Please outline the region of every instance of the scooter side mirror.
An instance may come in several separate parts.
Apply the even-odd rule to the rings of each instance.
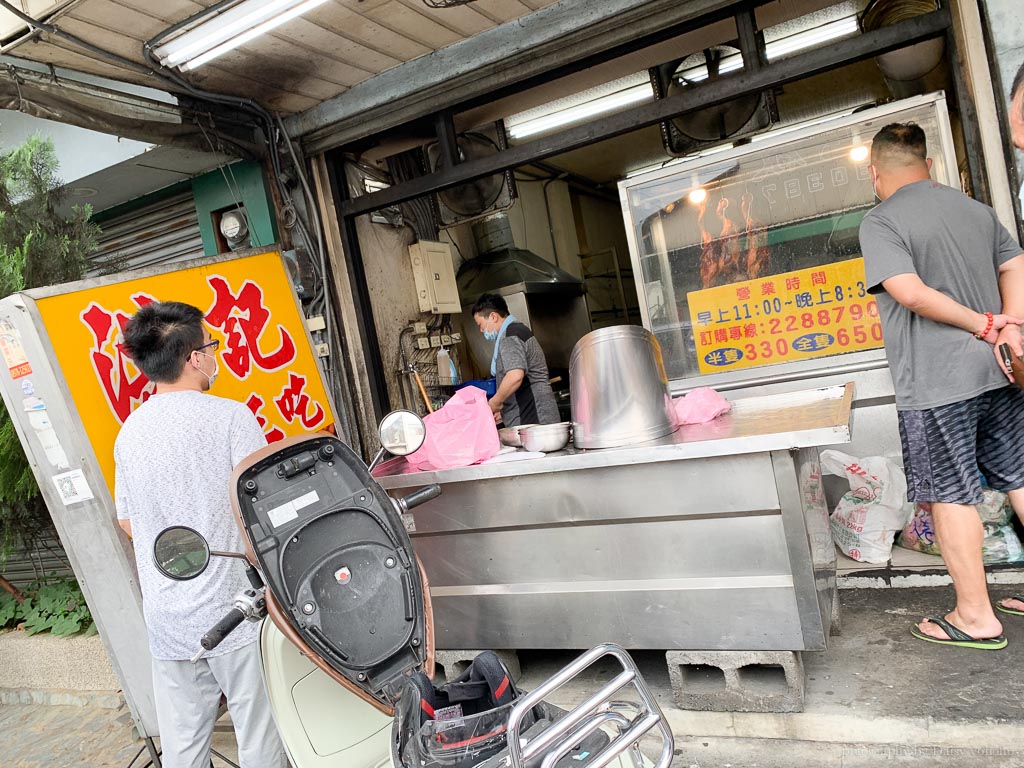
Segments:
[[[417,414],[406,410],[397,410],[388,414],[380,423],[378,432],[382,448],[393,455],[398,456],[406,456],[412,454],[422,446],[425,439],[426,429],[424,422]]]
[[[210,563],[211,553],[208,543],[203,536],[193,529],[181,525],[164,529],[156,538],[154,544],[154,559],[157,569],[168,578],[181,581],[194,579],[203,573]]]

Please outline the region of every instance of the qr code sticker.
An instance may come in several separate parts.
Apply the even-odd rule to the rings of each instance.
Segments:
[[[62,476],[55,478],[58,486],[58,490],[62,498],[66,500],[74,499],[78,495],[73,478]]]
[[[83,471],[79,469],[52,477],[57,492],[65,506],[90,500],[94,497]]]

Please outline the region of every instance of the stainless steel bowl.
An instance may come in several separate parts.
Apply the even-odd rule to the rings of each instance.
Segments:
[[[526,428],[535,425],[521,425],[513,427],[506,427],[498,430],[499,440],[504,445],[518,448],[523,446],[520,431]]]
[[[552,452],[564,449],[569,442],[571,425],[568,421],[556,424],[542,425],[532,425],[522,428],[520,432],[523,447],[530,452]]]
[[[616,326],[595,331],[583,337],[574,348],[570,362],[570,379],[574,441],[577,447],[591,449],[618,447],[656,439],[675,432],[676,422],[660,347],[654,335],[644,328],[632,326]]]

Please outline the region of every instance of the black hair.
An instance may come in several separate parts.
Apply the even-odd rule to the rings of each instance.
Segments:
[[[203,344],[203,313],[194,306],[179,302],[154,302],[140,308],[127,324],[124,331],[124,350],[148,379],[158,383],[169,383],[177,381],[189,356]]]
[[[507,303],[504,298],[496,294],[486,293],[479,297],[473,306],[472,311],[472,315],[488,315],[494,311],[503,318],[509,316],[509,311]]]
[[[924,131],[917,123],[892,123],[885,126],[873,137],[871,153],[873,162],[883,158],[907,160],[912,159],[924,162],[927,158],[927,143]]]
[[[1022,63],[1016,74],[1011,87],[1010,94],[1011,102],[1016,100],[1018,95],[1024,87],[1024,63]],[[1022,105],[1020,118],[1024,120],[1024,105]]]

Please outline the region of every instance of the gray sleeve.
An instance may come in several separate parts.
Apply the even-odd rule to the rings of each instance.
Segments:
[[[886,218],[870,213],[861,223],[859,231],[860,246],[864,259],[866,279],[866,286],[869,290],[879,287],[885,280],[900,274],[918,274],[913,260],[904,240]]]
[[[997,260],[997,264],[1001,265],[1024,253],[1013,236],[1002,224],[998,219],[993,210],[993,217],[995,218],[996,228],[997,247],[996,252]]]
[[[501,341],[499,350],[502,366],[505,371],[518,370],[528,371],[529,369],[526,346],[525,342],[518,338],[505,336]]]
[[[256,418],[246,406],[242,405],[236,412],[232,419],[231,438],[231,452],[232,466],[236,467],[251,454],[267,445],[266,438]]]

